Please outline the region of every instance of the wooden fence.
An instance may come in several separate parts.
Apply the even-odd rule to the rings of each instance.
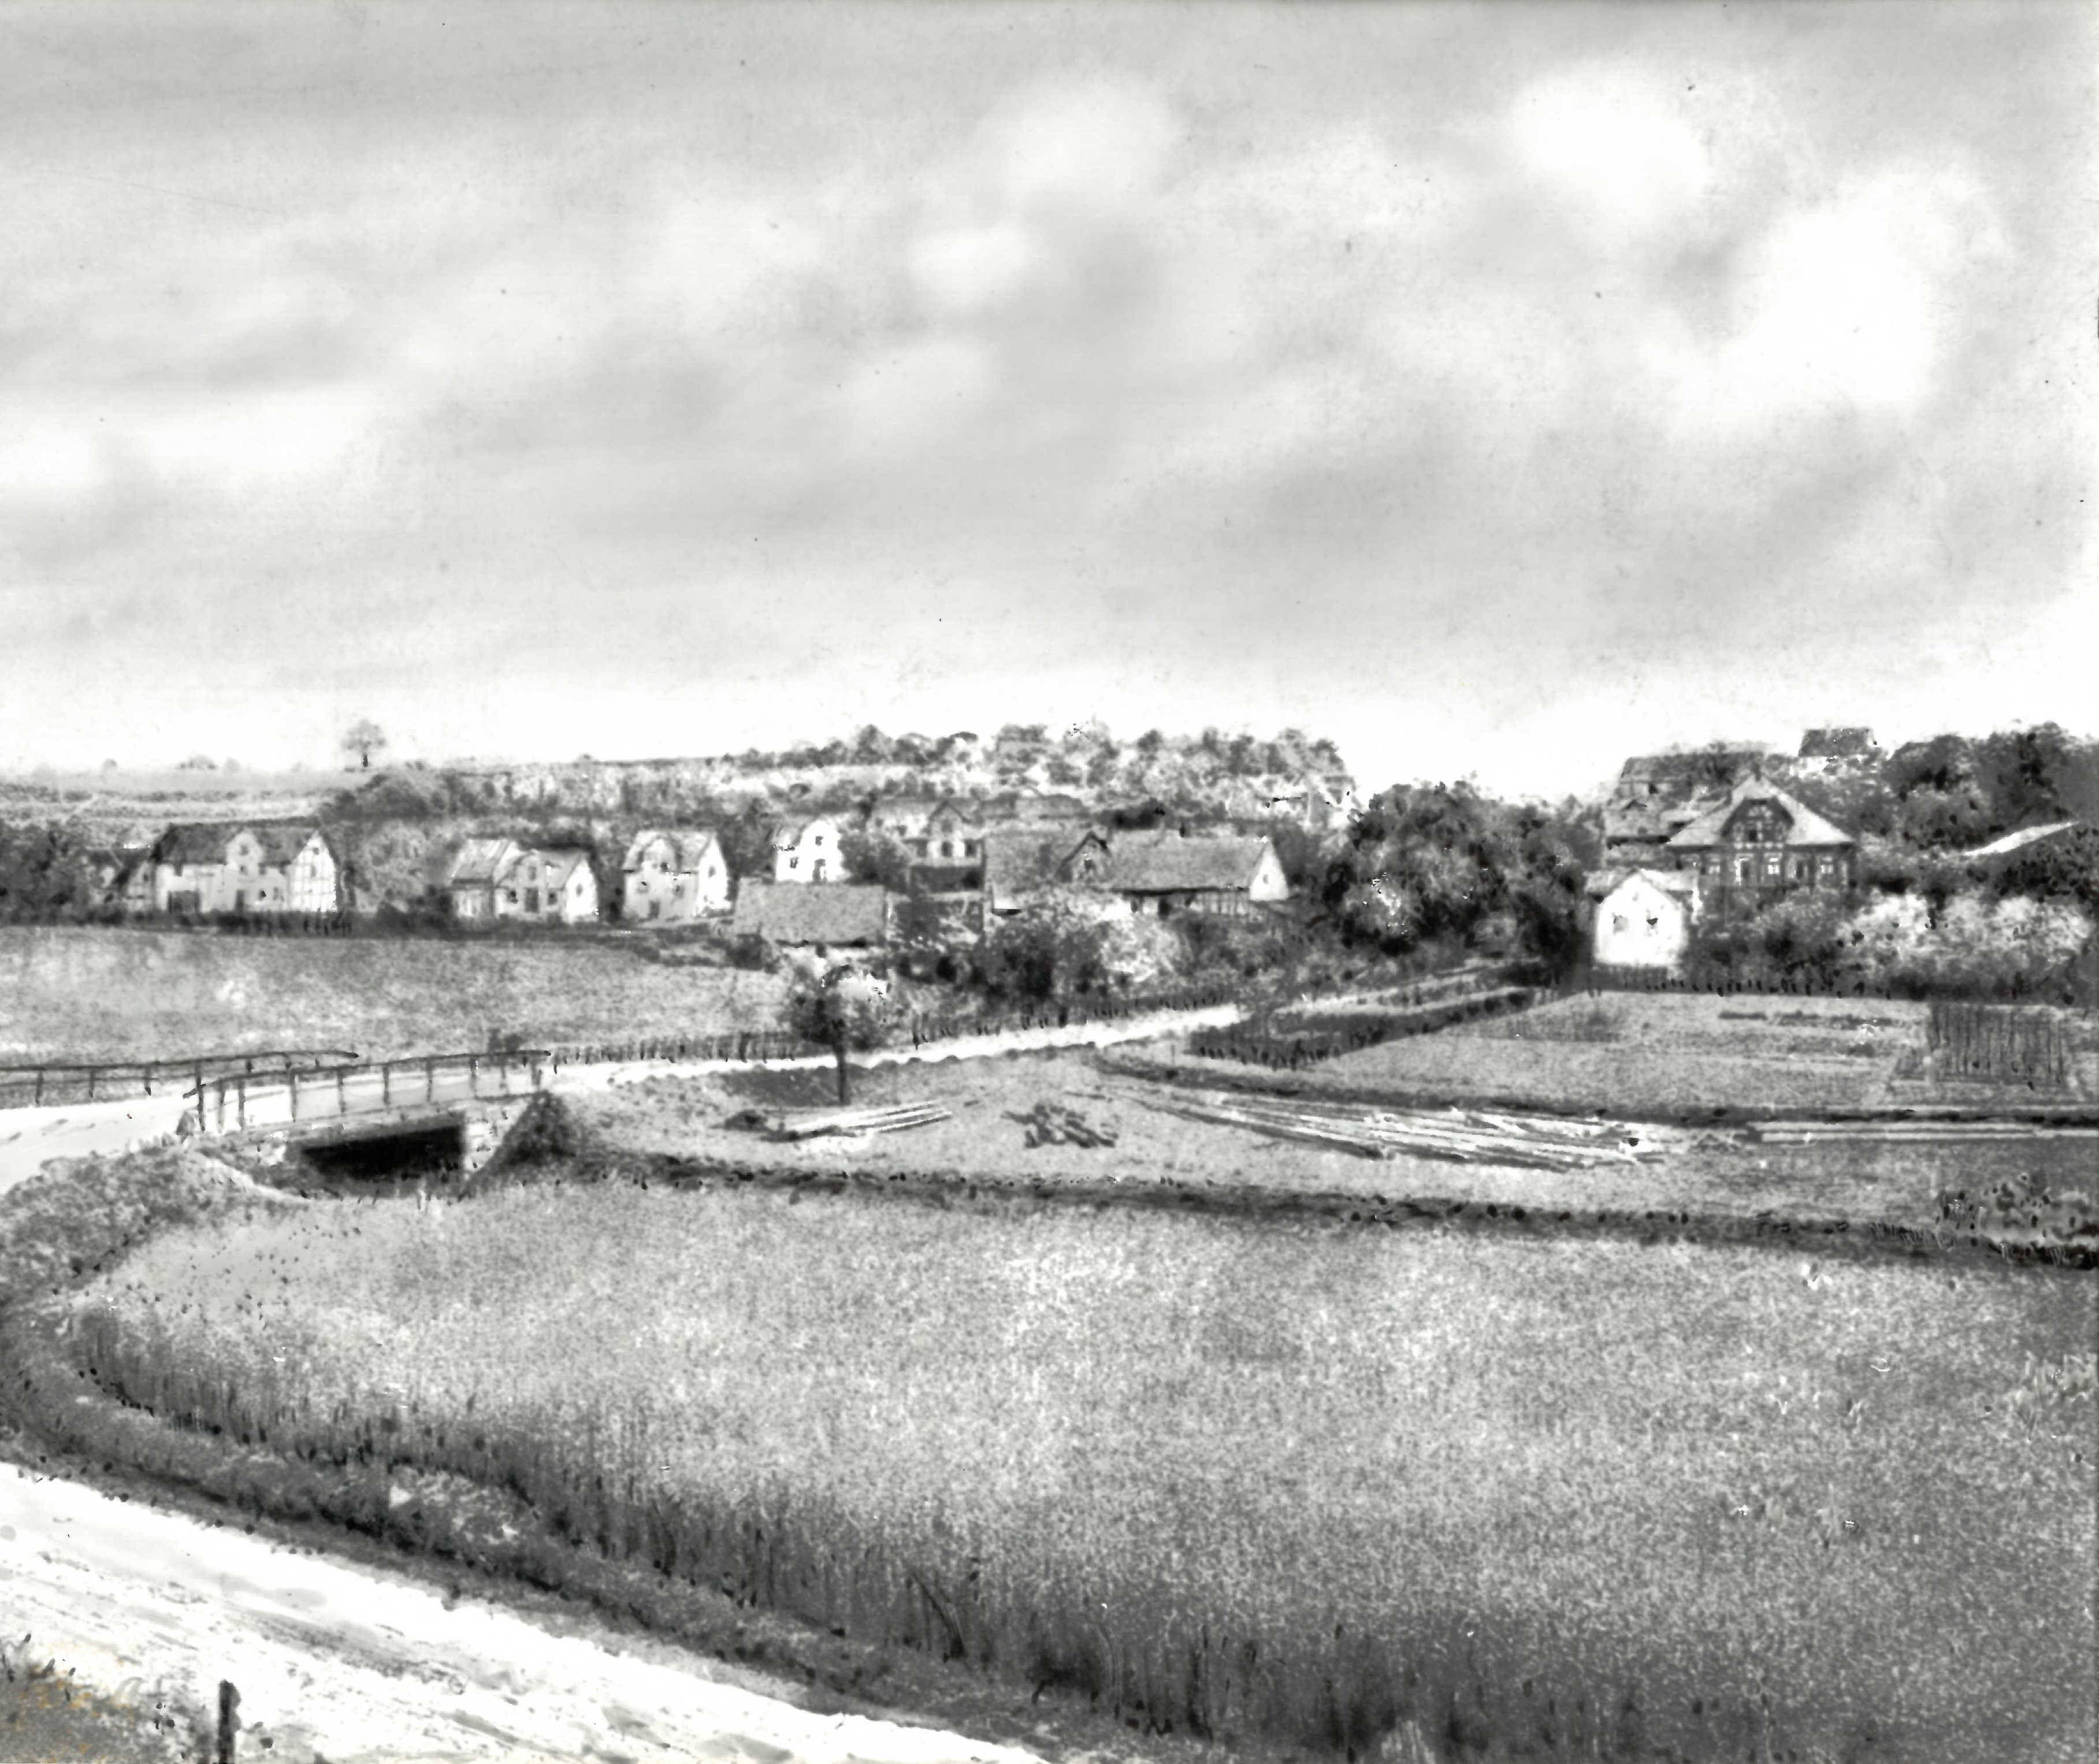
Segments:
[[[161,1094],[174,1084],[192,1089],[214,1076],[281,1073],[294,1067],[306,1074],[361,1064],[355,1051],[338,1049],[270,1049],[249,1053],[184,1056],[165,1060],[100,1062],[48,1062],[34,1064],[0,1065],[0,1108],[27,1107]]]
[[[203,1079],[183,1095],[193,1098],[197,1126],[205,1132],[222,1133],[373,1111],[512,1095],[538,1089],[554,1062],[548,1049],[521,1049],[415,1057],[319,1069],[289,1064]]]

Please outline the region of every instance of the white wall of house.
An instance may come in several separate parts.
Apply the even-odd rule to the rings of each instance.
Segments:
[[[1639,873],[1625,878],[1597,904],[1593,934],[1593,959],[1599,966],[1669,968],[1680,961],[1688,946],[1695,908],[1693,901],[1664,889]]]
[[[729,903],[729,881],[726,863],[717,841],[709,840],[693,869],[678,869],[676,845],[667,837],[650,840],[643,848],[636,867],[624,873],[622,914],[630,921],[684,922],[726,909]]]
[[[1251,878],[1247,896],[1253,903],[1271,903],[1286,900],[1290,897],[1290,887],[1281,862],[1272,844],[1265,843]]]
[[[838,850],[839,827],[834,820],[819,816],[795,829],[787,829],[776,837],[774,881],[781,882],[838,882],[848,880]]]
[[[339,904],[338,873],[335,859],[325,840],[317,830],[308,836],[295,856],[285,882],[287,910],[299,913],[323,913],[334,912]]]

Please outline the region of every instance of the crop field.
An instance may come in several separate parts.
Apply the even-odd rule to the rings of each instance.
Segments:
[[[160,1238],[86,1289],[78,1339],[99,1378],[154,1410],[327,1457],[401,1461],[507,1484],[601,1547],[861,1637],[928,1646],[1027,1683],[1075,1684],[1154,1727],[1355,1749],[1398,1727],[1420,1757],[1492,1748],[1544,1755],[2080,1761],[2093,1755],[2096,1282],[2057,1269],[1853,1257],[1820,1267],[1760,1247],[1546,1240],[1019,1203],[601,1183],[516,1188],[442,1208],[308,1206]]]
[[[517,1033],[528,1045],[724,1031],[772,1021],[778,983],[761,973],[665,966],[607,939],[466,941],[249,937],[76,927],[0,927],[0,1060],[122,1060],[275,1047],[340,1046],[377,1058],[486,1047],[491,1033]]]
[[[1754,1110],[1860,1106],[1889,1101],[1905,1054],[1923,1053],[1926,1007],[1906,1001],[1677,994],[1606,994],[1563,999],[1523,1012],[1464,1023],[1437,1035],[1395,1042],[1332,1060],[1309,1076],[1314,1086],[1432,1090],[1455,1098],[1524,1098],[1543,1105],[1605,1108],[1623,1115],[1712,1106]]]

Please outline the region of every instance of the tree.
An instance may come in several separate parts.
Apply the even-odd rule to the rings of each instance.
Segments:
[[[344,735],[341,745],[345,754],[355,754],[359,763],[357,769],[369,770],[373,754],[383,751],[388,745],[387,737],[376,724],[367,718],[354,724]]]
[[[839,835],[838,852],[851,877],[858,882],[878,884],[894,893],[909,893],[912,882],[912,853],[899,840],[878,829],[854,828]]]
[[[865,1050],[881,1045],[887,1038],[891,1015],[887,983],[850,967],[842,966],[823,971],[812,961],[799,967],[785,1005],[787,1021],[799,1034],[832,1048],[835,1054],[838,1102],[842,1107],[850,1103],[850,1080],[847,1055],[849,1049]]]

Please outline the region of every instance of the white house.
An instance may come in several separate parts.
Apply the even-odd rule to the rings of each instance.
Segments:
[[[1593,961],[1599,966],[1670,968],[1683,958],[1699,907],[1698,879],[1694,873],[1635,869],[1615,882],[1596,904],[1593,932]]]
[[[727,862],[717,835],[711,830],[680,832],[643,829],[631,842],[623,864],[623,914],[631,921],[688,921],[728,908],[731,882]]]
[[[599,916],[599,898],[589,852],[581,848],[527,849],[521,854],[506,881],[517,915],[526,919],[566,924],[596,921]]]
[[[818,816],[798,824],[788,824],[776,829],[772,838],[774,856],[773,880],[780,882],[805,883],[841,882],[848,879],[838,849],[840,830],[838,822],[826,816]]]
[[[332,848],[319,829],[297,823],[201,823],[171,825],[153,846],[140,869],[150,871],[150,904],[156,912],[266,913],[330,913],[339,905],[339,869]]]

